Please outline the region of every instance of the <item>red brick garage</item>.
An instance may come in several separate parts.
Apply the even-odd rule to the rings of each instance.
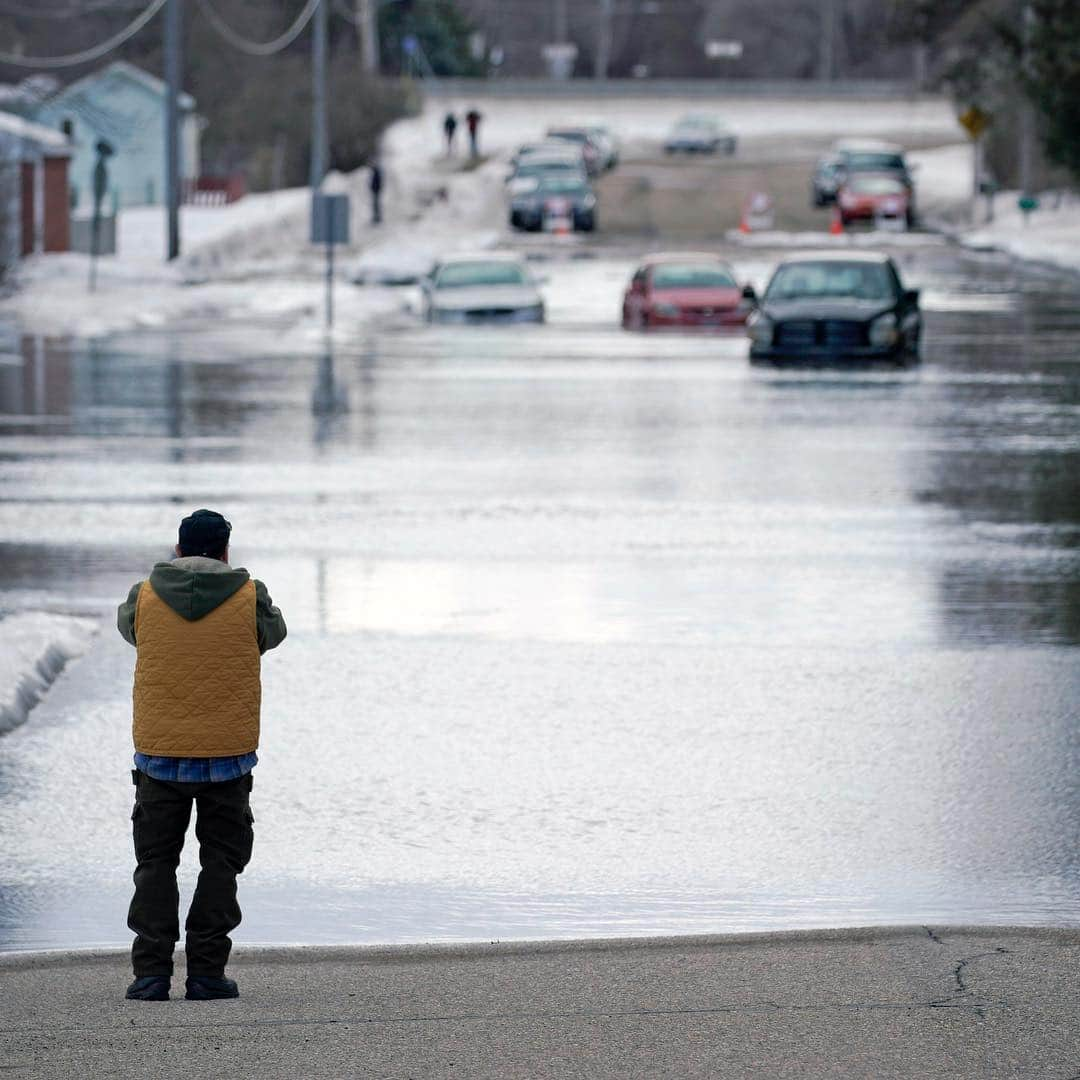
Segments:
[[[64,252],[70,250],[70,216],[68,198],[68,156],[51,156],[46,154],[36,162],[23,162],[21,168],[21,199],[22,233],[21,254],[25,256],[35,251],[35,226],[38,208],[37,203],[39,195],[43,198],[43,210],[41,250],[45,252]],[[41,184],[36,183],[35,174],[39,167],[42,171]]]

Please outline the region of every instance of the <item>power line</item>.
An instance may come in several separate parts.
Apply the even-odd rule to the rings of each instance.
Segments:
[[[0,15],[18,18],[53,20],[59,21],[102,12],[136,9],[141,5],[130,0],[100,0],[100,2],[73,2],[62,8],[30,8],[9,0],[5,0],[0,7]]]
[[[319,6],[320,0],[309,0],[294,23],[276,39],[265,43],[254,42],[238,33],[224,21],[208,0],[199,0],[200,7],[217,33],[232,46],[250,55],[259,56],[269,56],[284,49],[296,39],[303,30]]]
[[[147,8],[124,29],[109,39],[91,48],[78,53],[52,57],[28,57],[0,52],[0,62],[27,68],[60,68],[74,66],[98,59],[119,46],[139,32],[164,6],[167,0],[152,0]]]

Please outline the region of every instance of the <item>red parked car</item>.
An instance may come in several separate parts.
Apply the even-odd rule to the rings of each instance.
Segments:
[[[876,222],[906,229],[914,224],[914,208],[910,190],[897,176],[891,174],[854,172],[848,175],[837,192],[836,200],[842,223],[846,225],[857,220]]]
[[[635,272],[623,298],[622,326],[629,329],[668,327],[690,328],[742,328],[757,304],[753,287],[739,285],[729,264],[711,254],[683,253],[651,256]]]

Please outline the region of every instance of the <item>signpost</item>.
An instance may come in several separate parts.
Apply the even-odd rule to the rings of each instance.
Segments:
[[[112,145],[104,139],[99,139],[95,147],[97,157],[93,172],[93,213],[91,224],[89,291],[95,292],[97,261],[100,250],[100,241],[102,206],[108,187],[108,178],[107,159],[115,154]]]
[[[333,294],[334,244],[347,244],[349,240],[349,196],[344,194],[323,194],[317,192],[313,195],[311,225],[311,243],[324,244],[326,249],[326,287],[325,324],[328,331],[333,326]]]
[[[986,191],[984,173],[984,157],[982,137],[992,122],[992,117],[976,105],[970,105],[959,115],[958,120],[967,133],[973,144],[973,194],[971,216],[974,223],[979,195]],[[993,219],[992,193],[988,197],[988,221]]]

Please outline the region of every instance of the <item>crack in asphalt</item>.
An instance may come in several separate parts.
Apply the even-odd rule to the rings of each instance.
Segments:
[[[933,942],[943,945],[947,943],[930,927],[928,926],[923,926],[923,928]]]
[[[937,999],[936,1004],[940,1007],[957,1006],[961,997],[974,999],[967,1004],[981,1019],[984,1015],[983,1009],[991,1005],[1006,1005],[1005,1001],[982,1001],[977,998],[974,991],[969,988],[965,980],[964,970],[974,962],[986,958],[1010,954],[1010,950],[999,946],[992,950],[960,958],[957,962],[952,973],[956,986],[945,998]]]

